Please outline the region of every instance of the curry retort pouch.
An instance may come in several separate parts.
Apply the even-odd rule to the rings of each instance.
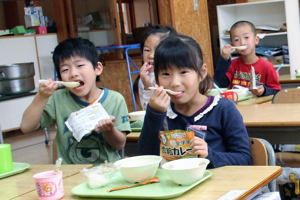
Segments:
[[[185,157],[196,157],[196,156],[192,151],[192,146],[191,141],[194,137],[194,133],[193,131],[181,130],[172,130],[168,131],[160,131],[160,141],[161,139],[160,146],[160,154],[166,161],[174,160]]]

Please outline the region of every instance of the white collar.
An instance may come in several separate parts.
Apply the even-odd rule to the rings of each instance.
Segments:
[[[214,106],[215,107],[218,103],[218,101],[219,101],[221,97],[217,95],[218,96],[214,96],[213,101],[204,111],[200,113],[196,116],[195,115],[194,120],[195,122],[202,118],[205,114],[212,110]],[[172,109],[171,105],[170,104],[167,110],[167,114],[166,114],[170,119],[174,119],[178,116]]]

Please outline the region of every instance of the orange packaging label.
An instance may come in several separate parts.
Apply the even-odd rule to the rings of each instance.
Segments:
[[[193,131],[179,130],[172,130],[170,131],[160,131],[160,154],[164,159],[169,160],[175,160],[180,158],[194,156],[192,152],[192,146],[191,141],[194,137],[194,133]]]

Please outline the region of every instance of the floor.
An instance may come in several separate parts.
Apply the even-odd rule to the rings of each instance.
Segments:
[[[55,129],[48,129],[49,139],[48,145],[45,142],[45,137],[44,130],[39,130],[28,134],[24,134],[19,130],[4,133],[4,143],[8,143],[12,145],[13,157],[14,162],[26,162],[30,164],[52,164],[53,160],[52,142],[55,136]]]
[[[49,137],[49,141],[47,145],[45,142],[45,137],[44,130],[40,130],[27,134],[23,134],[20,130],[4,133],[4,143],[8,143],[12,145],[13,154],[13,158],[14,162],[25,162],[31,164],[53,164],[53,151],[52,147],[53,141],[56,133],[54,128],[48,130]],[[137,142],[127,142],[125,149],[125,156],[132,156],[137,155]]]

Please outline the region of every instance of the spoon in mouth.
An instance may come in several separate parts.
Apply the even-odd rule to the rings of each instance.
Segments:
[[[163,89],[163,90],[172,95],[177,95],[183,93],[181,92],[173,91],[169,89]],[[149,87],[150,90],[155,90],[159,88],[153,87]]]
[[[64,87],[73,88],[77,87],[81,84],[78,82],[70,82],[58,81],[54,81],[57,83],[66,86]],[[39,80],[39,83],[45,82],[48,80]]]

